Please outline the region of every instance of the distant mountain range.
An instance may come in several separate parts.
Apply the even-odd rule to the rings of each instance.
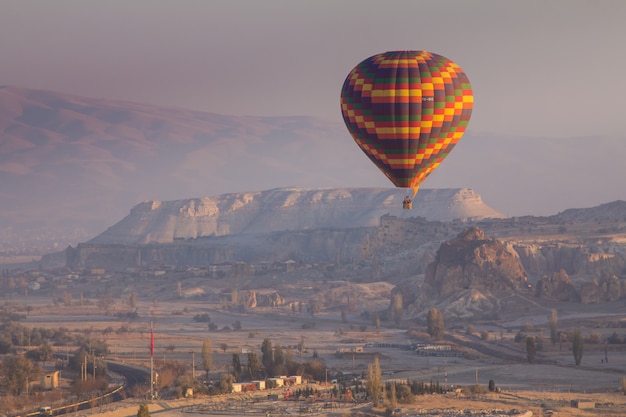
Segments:
[[[61,93],[0,85],[0,253],[45,253],[94,238],[127,215],[129,209],[145,201],[163,201],[161,210],[184,201],[211,201],[202,197],[230,195],[253,196],[253,202],[271,190],[301,187],[307,193],[318,193],[320,189],[339,189],[352,195],[356,188],[389,187],[389,183],[353,143],[343,125],[308,117],[272,117],[228,116],[177,108],[74,96]],[[557,141],[537,146],[540,139],[512,140],[486,136],[465,138],[446,161],[446,175],[460,180],[454,190],[472,189],[483,196],[487,193],[511,204],[518,199],[528,206],[546,209],[540,194],[574,196],[582,188],[611,195],[617,193],[594,185],[594,179],[605,180],[617,166],[610,159],[623,154],[624,140],[594,140],[593,150],[587,146],[588,140],[566,140],[572,157],[555,161],[551,156],[561,151],[563,145]],[[594,161],[601,156],[607,172],[589,175],[586,170],[566,171],[574,160]],[[438,181],[439,172],[435,172],[425,184],[426,188],[450,188]],[[573,189],[564,189],[554,172],[558,172]],[[427,217],[438,211],[450,216],[452,212],[443,206],[439,210],[430,209]],[[513,178],[508,174],[512,161],[528,161],[515,166]],[[473,217],[474,213],[461,210],[454,216]],[[370,197],[353,197],[361,205]],[[422,189],[417,198],[427,197],[427,189]],[[390,189],[394,197],[404,192]],[[469,201],[457,207],[469,208]],[[495,204],[492,196],[486,204]],[[448,195],[440,202],[450,201]],[[524,189],[523,197],[517,190]],[[218,218],[225,219],[223,211]]]
[[[133,103],[80,97],[54,92],[4,86],[0,91],[0,249],[27,249],[29,245],[63,245],[88,240],[125,216],[130,208],[145,200],[168,200],[215,195],[229,192],[250,191],[298,185],[305,187],[364,185],[348,183],[349,176],[377,178],[377,172],[349,139],[343,126],[305,117],[239,117]],[[386,178],[381,178],[374,186],[386,184]]]

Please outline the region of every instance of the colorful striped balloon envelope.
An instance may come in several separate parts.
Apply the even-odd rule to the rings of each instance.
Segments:
[[[417,193],[420,185],[438,166],[460,140],[467,127],[473,107],[473,96],[469,79],[458,65],[446,57],[425,51],[391,51],[371,56],[360,63],[347,75],[341,91],[341,109],[344,121],[355,142],[380,170],[398,187],[413,189],[413,196]]]

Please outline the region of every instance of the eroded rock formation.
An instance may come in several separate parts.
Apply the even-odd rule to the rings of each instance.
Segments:
[[[545,276],[536,283],[536,295],[543,299],[558,301],[579,301],[579,296],[575,287],[567,273],[563,268],[560,271],[549,276]]]
[[[512,247],[498,240],[486,238],[483,231],[476,227],[466,229],[454,239],[444,242],[437,253],[436,260],[427,267],[424,284],[434,288],[437,296],[441,298],[447,297],[461,290],[473,289],[488,290],[510,290],[526,286],[526,273],[517,254]]]

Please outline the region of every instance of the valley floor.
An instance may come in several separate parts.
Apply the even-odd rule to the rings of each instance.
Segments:
[[[186,299],[163,302],[139,302],[138,309],[140,318],[130,321],[111,314],[105,315],[95,304],[84,306],[54,306],[48,297],[13,297],[9,303],[32,306],[23,324],[30,327],[57,328],[61,326],[78,333],[88,332],[106,341],[111,350],[111,358],[147,367],[149,363],[150,325],[155,327],[155,359],[175,360],[190,366],[195,351],[196,374],[203,372],[199,367],[201,347],[206,337],[211,340],[213,348],[212,375],[227,372],[232,362],[232,354],[252,350],[259,352],[262,341],[267,338],[287,349],[303,340],[305,348],[299,360],[308,361],[315,355],[325,362],[331,372],[358,375],[366,374],[374,352],[379,354],[384,380],[435,382],[456,387],[465,387],[477,384],[486,387],[491,379],[502,392],[470,396],[458,392],[417,397],[416,404],[400,405],[402,416],[449,415],[435,410],[482,410],[484,416],[493,415],[486,410],[530,410],[535,416],[548,415],[549,410],[556,411],[558,416],[626,416],[626,399],[621,390],[621,380],[626,374],[626,355],[621,345],[611,346],[609,351],[603,346],[587,345],[581,366],[575,366],[569,345],[551,345],[548,340],[537,354],[536,364],[528,364],[522,345],[513,341],[516,332],[495,332],[487,325],[476,324],[476,333],[482,330],[490,332],[487,340],[460,330],[449,330],[450,337],[441,343],[450,344],[463,353],[462,357],[422,357],[414,352],[390,347],[370,347],[368,343],[392,343],[403,344],[419,341],[409,337],[406,324],[395,326],[385,323],[378,330],[358,314],[348,314],[344,319],[339,312],[325,311],[313,316],[284,308],[262,308],[241,312],[232,311],[220,305]],[[263,403],[249,401],[250,407],[235,409],[215,407],[215,401],[240,404],[251,399],[240,393],[226,396],[150,402],[151,415],[165,417],[212,415],[270,415],[262,410],[281,415],[309,413],[328,416],[383,415],[384,409],[375,410],[367,405],[326,409],[319,406],[304,408],[300,405],[286,406],[283,401]],[[98,409],[78,412],[74,416],[128,417],[137,415],[139,399],[130,399]],[[193,316],[207,312],[218,331],[209,331],[207,324],[194,321]],[[364,355],[336,355],[337,350],[364,345]],[[588,410],[574,409],[569,403],[573,400],[590,400],[596,407]],[[234,322],[241,323],[241,330],[232,330]],[[577,323],[586,323],[584,317],[576,316]],[[603,320],[594,313],[588,319]],[[592,327],[583,331],[600,331]],[[298,354],[292,347],[291,351],[297,358]]]

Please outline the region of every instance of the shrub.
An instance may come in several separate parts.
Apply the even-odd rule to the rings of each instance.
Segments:
[[[150,417],[150,414],[148,406],[146,403],[141,403],[143,404],[140,404],[137,414],[137,417]]]
[[[624,338],[623,340],[615,331],[607,338],[608,343],[613,344],[621,344],[624,342]]]
[[[196,314],[193,318],[194,321],[199,322],[210,322],[211,320],[210,316],[208,313],[204,313],[202,314]]]
[[[472,384],[474,385],[467,386],[462,388],[462,392],[467,395],[475,395],[486,394],[488,391],[487,387],[482,386],[478,384]]]
[[[584,337],[584,341],[589,343],[592,344],[597,344],[601,342],[602,336],[600,333],[592,331],[585,339]]]

